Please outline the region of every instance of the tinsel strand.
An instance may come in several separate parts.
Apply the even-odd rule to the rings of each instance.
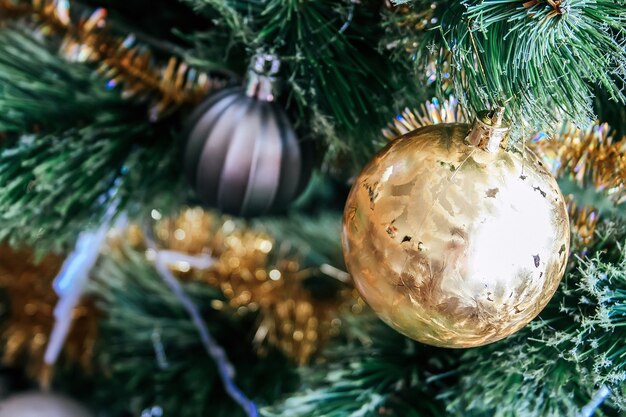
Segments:
[[[234,368],[224,350],[215,340],[212,336],[208,328],[197,307],[185,292],[181,284],[176,278],[165,263],[160,259],[154,243],[151,239],[147,239],[148,247],[157,253],[155,265],[158,272],[166,284],[178,299],[191,318],[197,330],[203,345],[208,355],[214,360],[224,388],[226,392],[246,413],[248,417],[258,417],[258,411],[256,406],[237,386],[234,381]]]
[[[471,119],[469,114],[458,102],[453,96],[448,97],[450,98],[442,102],[435,98],[422,104],[419,109],[414,109],[406,108],[399,114],[382,130],[383,135],[389,140],[394,140],[400,136],[419,128],[426,126],[443,123],[468,123]]]
[[[595,125],[585,130],[580,130],[569,124],[563,126],[557,138],[550,140],[539,140],[534,146],[548,161],[552,161],[552,170],[556,176],[568,175],[577,183],[583,187],[592,186],[597,190],[605,192],[608,197],[616,206],[626,202],[626,141],[617,141],[607,123]]]
[[[235,309],[238,314],[258,314],[257,329],[252,341],[260,354],[266,353],[268,347],[277,347],[298,364],[306,364],[325,344],[333,335],[337,334],[341,325],[340,313],[348,308],[358,312],[362,307],[362,302],[355,297],[351,287],[340,281],[339,288],[328,295],[318,296],[307,288],[307,280],[317,275],[329,276],[320,269],[328,270],[328,265],[318,268],[303,268],[297,257],[288,253],[267,234],[239,224],[232,219],[211,214],[199,209],[187,209],[177,217],[161,220],[154,226],[159,247],[192,255],[211,253],[215,263],[205,270],[192,269],[186,261],[171,266],[181,278],[211,285],[219,289],[228,300],[228,306]],[[131,240],[140,243],[142,238],[134,232]],[[217,302],[213,307],[220,309],[226,307]]]
[[[223,87],[226,81],[212,77],[206,73],[197,71],[175,56],[170,56],[164,64],[157,63],[153,53],[148,47],[137,43],[134,35],[130,34],[125,37],[117,37],[110,34],[106,9],[98,8],[87,17],[73,22],[70,12],[70,1],[37,0],[16,3],[10,0],[0,0],[0,19],[21,20],[33,21],[36,29],[42,33],[56,35],[62,38],[60,53],[70,60],[96,64],[99,72],[107,79],[107,88],[114,88],[121,84],[124,96],[131,98],[147,98],[150,102],[149,118],[154,122],[183,105],[197,103],[210,92]]]

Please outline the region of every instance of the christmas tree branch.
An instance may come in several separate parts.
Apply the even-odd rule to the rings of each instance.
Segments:
[[[107,11],[101,8],[89,9],[77,1],[63,7],[51,0],[14,3],[9,0],[2,0],[0,4],[0,11],[33,27],[34,31],[44,34],[53,39],[60,38],[59,45],[55,45],[63,56],[72,61],[93,63],[106,81],[108,88],[122,86],[124,98],[139,98],[150,103],[149,113],[151,120],[156,120],[174,111],[184,104],[196,104],[210,92],[224,86],[225,82],[210,77],[189,67],[177,57],[170,55],[166,62],[156,64],[153,51],[136,42],[136,38],[143,35],[131,32],[118,37],[112,36],[107,21]],[[80,13],[84,14],[89,13],[89,17],[76,18]]]
[[[451,66],[457,96],[475,111],[497,104],[506,106],[518,132],[537,130],[553,133],[562,119],[570,119],[580,127],[590,123],[595,117],[593,106],[594,86],[599,86],[608,93],[609,98],[623,103],[626,99],[621,87],[626,74],[626,50],[624,46],[626,19],[624,15],[625,1],[600,0],[591,4],[577,0],[524,2],[523,1],[482,1],[452,2],[446,7],[438,7],[438,28],[431,32],[417,31],[415,40],[419,45],[418,57],[431,57],[434,51],[440,67],[439,76],[443,74],[444,54],[437,52],[442,48],[451,52]]]
[[[97,271],[93,290],[101,300],[100,304],[105,316],[101,326],[102,338],[97,350],[100,365],[108,378],[99,385],[98,397],[115,416],[127,411],[139,416],[143,409],[159,406],[165,415],[184,417],[207,415],[222,417],[243,415],[241,410],[233,401],[224,401],[225,396],[214,362],[204,351],[196,329],[174,293],[169,290],[143,252],[121,247],[103,259]],[[283,394],[294,381],[288,362],[275,351],[270,351],[266,357],[260,358],[253,352],[250,340],[251,320],[239,317],[232,310],[220,311],[225,301],[219,291],[208,285],[200,283],[188,283],[183,285],[184,290],[198,307],[212,334],[228,353],[236,369],[236,382],[245,392],[253,394],[260,401],[270,401]]]
[[[142,202],[153,201],[162,194],[163,186],[172,187],[177,181],[172,160],[177,153],[172,153],[157,126],[148,124],[143,108],[122,99],[118,91],[108,91],[85,65],[69,63],[50,52],[47,46],[30,34],[8,27],[0,30],[0,49],[7,52],[0,59],[0,77],[4,77],[0,89],[0,103],[9,110],[0,113],[0,130],[6,136],[0,147],[0,180],[5,188],[0,198],[0,239],[16,244],[28,244],[55,251],[66,249],[81,231],[99,222],[108,201],[112,198],[111,189],[116,182],[121,203],[120,210],[136,209]]]
[[[427,384],[427,379],[451,365],[454,357],[449,352],[433,349],[408,339],[368,316],[364,316],[353,322],[352,326],[360,332],[367,328],[370,339],[359,342],[355,341],[342,344],[327,352],[327,362],[303,371],[302,376],[303,380],[302,389],[276,405],[262,410],[262,415],[266,417],[315,417],[319,416],[334,417],[373,417],[382,415],[411,417],[432,416],[444,416],[443,403],[434,399],[433,391],[434,385]],[[427,356],[431,360],[423,361]]]
[[[0,106],[3,110],[0,114],[0,134],[31,132],[44,127],[49,130],[65,128],[75,125],[76,120],[82,120],[94,117],[94,109],[99,108],[99,117],[103,119],[111,116],[120,105],[118,94],[108,91],[101,86],[102,81],[94,77],[90,69],[82,65],[72,65],[63,59],[51,53],[49,49],[32,35],[14,26],[9,25],[4,28],[0,27],[0,48],[3,52],[0,56]]]

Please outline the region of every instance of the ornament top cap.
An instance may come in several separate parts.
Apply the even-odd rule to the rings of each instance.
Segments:
[[[246,95],[264,101],[270,102],[275,100],[276,94],[276,86],[277,82],[275,77],[278,73],[280,68],[280,61],[276,55],[268,53],[259,53],[254,56],[248,73],[245,88]]]
[[[507,143],[509,126],[503,122],[504,117],[505,107],[497,106],[491,110],[478,113],[467,136],[467,140],[470,144],[488,152],[493,153],[498,152],[500,148],[505,148]]]

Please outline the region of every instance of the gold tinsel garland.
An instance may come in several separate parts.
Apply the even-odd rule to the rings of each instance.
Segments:
[[[225,309],[242,316],[254,313],[257,317],[257,326],[252,342],[260,354],[266,353],[268,347],[276,347],[299,364],[306,364],[342,326],[340,316],[347,308],[356,313],[360,312],[364,305],[351,286],[341,282],[331,295],[320,296],[306,286],[306,280],[320,273],[317,268],[303,268],[295,255],[280,245],[266,233],[244,226],[230,217],[223,217],[196,208],[183,210],[179,216],[160,220],[155,223],[154,232],[159,248],[181,252],[189,255],[210,254],[214,260],[213,266],[206,270],[194,270],[183,261],[170,266],[181,280],[191,280],[213,286],[220,289],[229,302],[213,301],[212,308]],[[43,363],[43,357],[54,322],[54,311],[58,298],[53,289],[52,282],[64,261],[60,256],[48,255],[36,263],[33,253],[27,250],[16,251],[5,245],[0,247],[0,286],[6,293],[7,302],[0,334],[3,344],[2,361],[9,366],[25,366],[28,374],[46,386],[51,380],[52,370]],[[86,298],[73,310],[73,324],[63,349],[63,357],[89,371],[92,366],[99,316],[93,300]],[[116,239],[125,238],[135,247],[145,248],[145,239],[141,228],[135,225],[130,227],[125,234],[112,234],[111,247],[115,248]],[[146,254],[149,259],[154,257],[154,253],[147,249]],[[160,213],[153,211],[154,217],[160,218]]]
[[[347,309],[360,313],[363,305],[351,286],[341,283],[331,296],[319,296],[305,286],[306,280],[319,272],[314,268],[302,268],[297,257],[282,248],[266,233],[242,225],[229,217],[222,217],[197,208],[184,210],[179,216],[156,221],[154,231],[160,248],[176,251],[191,255],[209,253],[216,261],[211,268],[201,271],[192,269],[184,261],[170,266],[182,280],[192,280],[219,288],[228,300],[227,305],[215,300],[211,306],[216,309],[230,309],[237,315],[256,314],[258,326],[252,342],[260,354],[266,353],[268,347],[276,347],[299,364],[306,364],[341,327],[340,314]],[[6,294],[6,303],[0,335],[2,342],[2,362],[10,366],[25,366],[27,373],[44,385],[50,384],[53,370],[44,364],[43,357],[55,320],[54,311],[58,298],[53,289],[52,282],[64,262],[61,256],[49,255],[36,262],[32,252],[28,250],[17,251],[5,245],[0,247],[0,287]],[[98,325],[99,314],[92,299],[85,298],[74,310],[72,328],[64,345],[62,356],[68,361],[79,364],[86,372],[91,370]],[[143,231],[137,226],[131,226],[123,236],[135,247],[145,247]],[[147,258],[155,256],[148,249]],[[113,248],[119,235],[111,241]],[[161,217],[155,210],[154,217]]]
[[[591,244],[595,237],[595,231],[600,217],[597,210],[592,207],[586,206],[578,207],[571,197],[566,197],[568,202],[569,214],[571,226],[573,231],[572,244],[572,248],[584,248]]]
[[[357,298],[352,287],[343,283],[331,295],[320,296],[307,287],[307,279],[321,275],[317,268],[304,268],[297,257],[264,232],[243,226],[232,218],[219,216],[197,208],[184,210],[178,217],[158,221],[153,230],[161,248],[193,255],[203,253],[210,254],[214,260],[214,265],[205,271],[193,270],[184,262],[171,266],[182,279],[206,283],[219,289],[229,301],[227,306],[216,300],[212,306],[217,309],[231,308],[241,315],[256,314],[258,326],[252,341],[259,353],[263,353],[271,346],[276,347],[299,364],[306,364],[334,334],[338,334],[341,324],[340,315],[346,308],[358,313],[363,308],[363,302]],[[142,232],[134,226],[129,233],[130,241],[136,245],[142,245]],[[155,217],[160,217],[157,211]]]
[[[547,139],[540,135],[528,143],[529,147],[541,157],[549,166],[556,178],[568,176],[582,188],[591,187],[598,191],[604,192],[613,204],[618,205],[626,202],[626,141],[616,141],[608,124],[597,124],[585,130],[579,129],[570,124],[565,124],[556,138]],[[394,118],[382,132],[387,139],[392,140],[417,128],[438,123],[469,123],[470,117],[454,98],[450,98],[442,103],[435,99],[428,101],[418,109],[406,109]],[[573,247],[584,248],[593,241],[600,214],[597,208],[586,206],[578,207],[571,196],[566,196],[569,205],[570,219],[575,240]]]
[[[539,140],[533,147],[541,153],[548,162],[552,161],[552,171],[558,176],[568,175],[578,184],[582,187],[592,186],[599,191],[603,191],[612,202],[616,205],[626,202],[626,140],[617,141],[607,123],[595,125],[585,130],[580,130],[571,125],[564,125],[558,137],[552,140]]]
[[[616,206],[626,202],[626,141],[616,141],[607,123],[595,125],[585,130],[580,130],[569,124],[563,126],[559,135],[551,140],[538,140],[533,145],[533,149],[549,164],[554,175],[558,177],[567,176],[582,189],[591,187],[601,192]],[[584,247],[593,241],[595,230],[601,214],[597,208],[587,206],[577,207],[572,200],[570,206],[570,218],[575,231],[574,238],[578,246]]]
[[[0,0],[0,18],[33,22],[38,31],[44,34],[61,37],[60,53],[70,60],[82,62],[95,63],[98,67],[98,71],[106,78],[108,89],[121,86],[124,97],[148,99],[150,103],[149,115],[151,120],[156,120],[184,105],[197,103],[210,92],[225,86],[225,81],[211,77],[207,73],[196,71],[178,58],[173,56],[169,57],[164,64],[160,64],[149,48],[144,45],[138,45],[133,34],[122,38],[111,35],[108,28],[106,9],[98,8],[87,17],[73,22],[70,12],[70,2],[53,0],[38,0],[24,1]]]
[[[43,357],[52,328],[55,322],[54,309],[58,299],[52,287],[52,282],[61,267],[63,259],[55,255],[48,255],[37,261],[30,250],[15,250],[3,244],[0,248],[0,287],[6,294],[6,304],[0,335],[3,343],[2,360],[5,365],[13,366],[24,365],[28,374],[46,386],[52,375],[52,370],[44,364]],[[79,363],[87,372],[91,369],[97,332],[97,314],[93,300],[86,298],[73,310],[73,324],[62,351],[62,356],[69,361]]]
[[[389,140],[395,140],[396,138],[421,127],[443,123],[468,123],[472,120],[469,115],[452,95],[442,103],[438,99],[434,99],[421,105],[419,109],[414,109],[406,108],[389,123],[387,127],[382,130],[383,135]]]

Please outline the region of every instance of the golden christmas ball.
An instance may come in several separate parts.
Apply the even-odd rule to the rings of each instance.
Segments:
[[[343,245],[345,261],[361,295],[384,321],[401,333],[423,343],[443,347],[462,348],[478,346],[497,341],[517,331],[530,321],[543,309],[555,292],[566,268],[570,241],[570,229],[566,205],[555,179],[530,150],[505,150],[506,127],[501,126],[502,112],[481,113],[472,126],[460,123],[427,126],[404,135],[382,150],[364,169],[355,182],[346,203],[343,228]]]

